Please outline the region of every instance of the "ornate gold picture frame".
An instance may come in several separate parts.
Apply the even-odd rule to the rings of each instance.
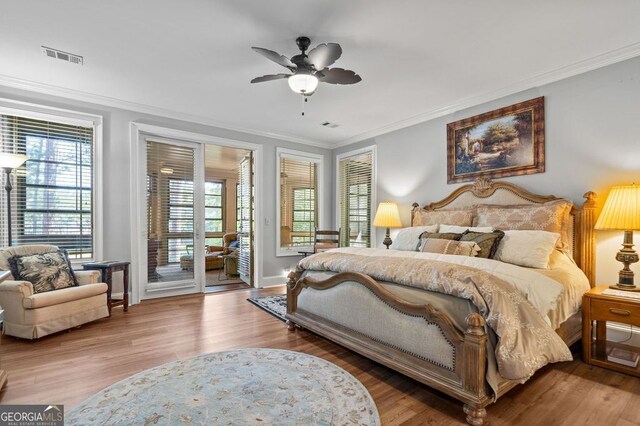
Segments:
[[[447,183],[472,181],[480,177],[499,178],[545,172],[544,143],[544,97],[540,97],[447,124]]]

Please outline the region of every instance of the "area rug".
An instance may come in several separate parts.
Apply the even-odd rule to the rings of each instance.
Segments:
[[[306,354],[284,350],[264,349],[242,349],[203,355],[162,365],[139,373],[115,384],[94,395],[69,412],[65,424],[72,425],[135,424],[173,425],[177,424],[290,425],[380,425],[376,406],[366,388],[348,372],[325,360]]]
[[[286,295],[284,294],[282,295],[269,296],[261,297],[256,297],[248,298],[247,300],[257,306],[278,318],[282,320],[282,321],[286,321],[285,317],[287,306],[286,299]]]

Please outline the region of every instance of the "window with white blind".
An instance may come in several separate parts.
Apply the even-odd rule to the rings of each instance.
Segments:
[[[341,246],[369,247],[373,245],[371,228],[372,224],[372,208],[375,204],[374,181],[374,165],[375,151],[373,147],[337,156],[338,170],[337,190],[338,198],[338,212],[339,226],[341,230]]]
[[[321,188],[321,173],[323,156],[279,148],[277,152],[278,162],[277,176],[278,188],[278,232],[277,255],[299,255],[299,250],[310,249],[313,245],[315,229],[319,226],[319,204],[322,199]]]
[[[13,188],[12,195],[12,245],[35,244],[51,244],[67,250],[71,259],[92,259],[95,254],[96,221],[95,212],[95,189],[94,124],[69,124],[52,120],[41,120],[18,115],[0,114],[1,152],[27,155],[27,162],[12,173]],[[7,245],[6,201],[2,199],[2,245]]]

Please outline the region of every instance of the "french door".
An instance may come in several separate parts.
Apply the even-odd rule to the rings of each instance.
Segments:
[[[146,263],[142,299],[202,292],[204,288],[205,263],[204,258],[204,166],[202,145],[196,143],[148,138],[143,152],[146,168],[146,253],[143,249],[142,258]]]
[[[250,285],[253,285],[253,271],[254,267],[253,263],[254,225],[254,211],[253,176],[254,172],[253,167],[253,154],[251,151],[245,158],[241,160],[238,170],[238,192],[237,196],[238,210],[238,238],[239,242],[238,271],[240,275],[240,279]]]

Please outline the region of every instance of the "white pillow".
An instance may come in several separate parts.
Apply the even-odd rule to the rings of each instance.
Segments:
[[[417,251],[419,240],[419,236],[424,232],[428,232],[433,233],[438,231],[438,225],[429,225],[427,226],[419,226],[404,228],[400,229],[399,233],[395,237],[390,247],[390,249],[406,251]]]
[[[548,269],[549,259],[551,254],[555,248],[556,243],[560,237],[560,234],[546,231],[528,230],[507,230],[498,247],[494,259],[507,263],[523,266],[542,269]]]
[[[451,225],[447,225],[441,224],[439,228],[439,233],[463,233],[468,230],[474,232],[478,232],[487,233],[495,231],[493,227],[471,227]]]

